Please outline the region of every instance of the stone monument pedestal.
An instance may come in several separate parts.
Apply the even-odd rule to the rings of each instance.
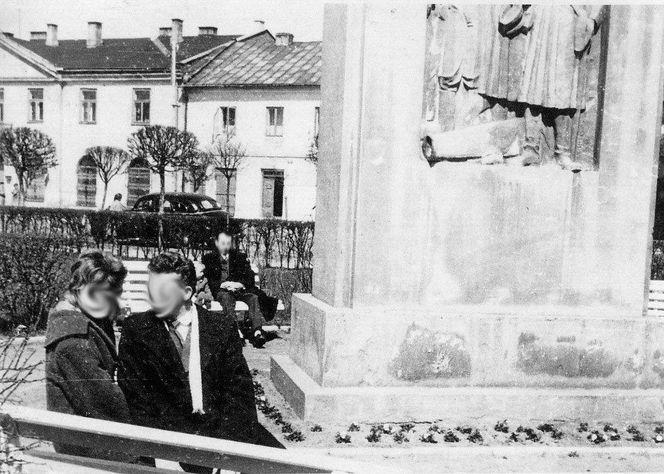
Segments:
[[[289,355],[272,358],[271,379],[299,416],[312,421],[340,420],[368,422],[441,419],[462,421],[470,418],[644,420],[664,420],[664,320],[646,315],[661,113],[664,46],[664,9],[652,6],[613,6],[607,40],[604,106],[600,112],[597,142],[598,170],[573,173],[551,166],[521,168],[445,162],[431,166],[420,156],[420,130],[424,61],[425,11],[420,5],[392,7],[334,5],[325,8],[320,151],[312,295],[294,295]]]

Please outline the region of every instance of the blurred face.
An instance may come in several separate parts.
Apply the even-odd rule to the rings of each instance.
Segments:
[[[77,292],[76,296],[78,305],[82,311],[96,319],[102,319],[111,317],[115,315],[119,308],[118,298],[122,292],[116,292],[106,288],[101,288],[90,285],[86,285]]]
[[[231,236],[222,233],[218,235],[215,243],[217,248],[222,255],[227,255],[232,245],[232,240]]]
[[[148,295],[152,306],[158,317],[163,318],[177,315],[182,307],[190,300],[193,294],[193,289],[185,285],[180,276],[175,273],[158,273],[150,272],[148,282]]]

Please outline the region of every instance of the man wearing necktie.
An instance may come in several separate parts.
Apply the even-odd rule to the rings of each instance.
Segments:
[[[119,347],[118,381],[126,397],[133,423],[144,426],[274,447],[283,447],[257,420],[252,378],[242,351],[242,345],[234,319],[214,317],[205,308],[191,303],[196,281],[196,273],[193,263],[177,253],[165,252],[152,259],[149,265],[148,291],[153,309],[147,312],[133,315],[125,320]],[[209,468],[179,463],[187,472],[212,472]]]

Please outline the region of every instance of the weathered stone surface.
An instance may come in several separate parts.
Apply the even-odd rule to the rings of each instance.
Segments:
[[[323,111],[313,295],[298,295],[293,299],[292,340],[288,359],[279,359],[273,367],[273,379],[304,417],[339,417],[354,420],[415,419],[486,414],[496,419],[522,413],[527,418],[654,419],[661,416],[664,387],[664,320],[645,316],[661,108],[662,58],[664,51],[664,8],[651,6],[613,6],[608,36],[606,85],[599,139],[599,169],[575,174],[552,167],[526,168],[443,162],[431,167],[420,157],[419,126],[422,98],[425,7],[333,6],[326,8],[324,43]],[[424,352],[407,344],[414,328],[424,336]],[[386,36],[399,48],[385,48]]]
[[[317,384],[324,387],[359,386],[457,386],[567,388],[664,388],[664,319],[654,317],[628,317],[623,313],[600,308],[585,307],[583,312],[564,306],[519,306],[505,307],[486,305],[399,306],[347,309],[332,308],[309,295],[294,295],[290,358]]]

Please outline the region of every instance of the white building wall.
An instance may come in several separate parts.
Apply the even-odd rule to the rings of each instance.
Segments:
[[[57,152],[62,145],[60,123],[62,88],[52,77],[42,72],[0,48],[0,86],[4,91],[4,116],[3,125],[20,126],[28,126],[41,131],[49,136],[53,141]],[[30,88],[42,88],[44,92],[44,122],[30,122],[29,92]],[[50,168],[49,173],[48,184],[45,197],[45,202],[37,205],[58,205],[59,199],[56,193],[50,191],[58,189],[60,176],[58,168]],[[5,166],[5,189],[7,196],[11,196],[11,190],[16,182],[16,176],[11,167]]]
[[[131,134],[140,129],[144,125],[134,125],[133,94],[134,88],[147,88],[151,89],[150,114],[150,125],[173,125],[172,98],[172,90],[167,81],[95,82],[68,83],[63,89],[63,115],[62,122],[64,138],[60,154],[64,186],[60,187],[61,205],[65,207],[75,207],[77,198],[76,189],[77,166],[86,149],[93,146],[113,146],[128,150],[127,141]],[[81,89],[97,89],[97,111],[96,124],[81,123]],[[116,177],[110,182],[106,205],[110,204],[113,195],[117,192],[122,193],[124,203],[127,196],[127,173]],[[101,206],[103,195],[103,183],[97,180],[97,207]],[[170,191],[174,189],[174,176],[170,176],[166,183]],[[153,176],[152,191],[159,190],[158,178]]]
[[[202,147],[209,146],[212,142],[214,116],[219,107],[236,107],[236,138],[245,145],[247,154],[245,162],[238,172],[235,216],[243,218],[262,218],[262,169],[280,169],[284,171],[284,218],[295,220],[313,220],[315,206],[316,166],[305,159],[314,133],[315,108],[320,104],[320,88],[246,88],[242,89],[218,88],[201,88],[188,90],[187,117],[187,129],[197,135]],[[284,107],[283,137],[266,137],[267,107]],[[216,186],[212,179],[206,186],[206,193],[214,198]]]
[[[150,124],[173,125],[173,93],[168,80],[130,80],[86,81],[58,83],[30,65],[3,50],[0,50],[0,88],[4,89],[4,125],[25,126],[41,130],[52,138],[55,144],[58,165],[50,170],[43,203],[31,203],[27,205],[61,207],[76,207],[77,195],[77,166],[86,149],[92,146],[114,146],[127,150],[127,138],[142,126],[133,124],[133,88],[147,88],[151,89]],[[82,88],[97,89],[97,110],[96,123],[89,124],[81,122],[81,92]],[[29,88],[44,88],[44,122],[30,122],[29,117]],[[115,192],[122,193],[126,203],[127,191],[127,174],[114,177],[109,185],[107,205]],[[12,167],[5,167],[5,190],[9,196],[16,179]],[[97,179],[96,207],[101,207],[103,195],[103,184]],[[167,190],[175,190],[178,177],[174,174],[167,177]],[[152,191],[159,190],[158,176],[152,176]]]

